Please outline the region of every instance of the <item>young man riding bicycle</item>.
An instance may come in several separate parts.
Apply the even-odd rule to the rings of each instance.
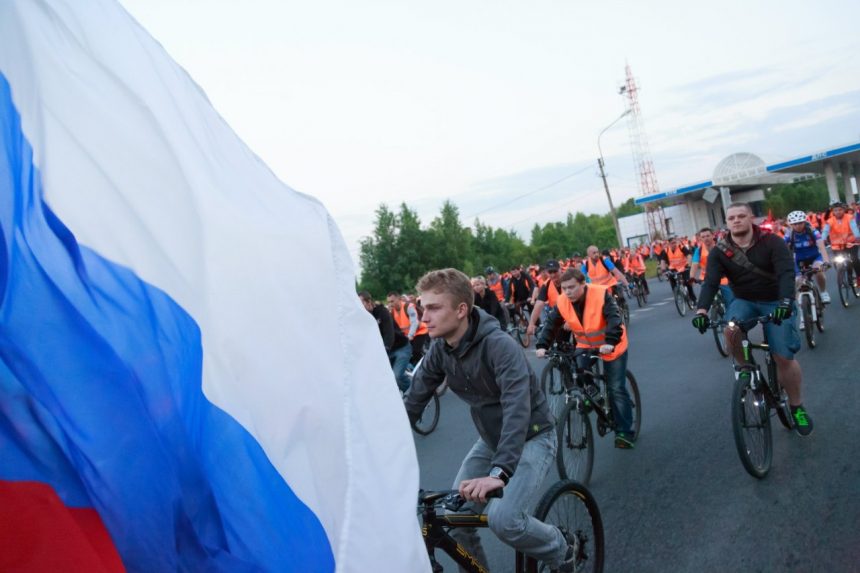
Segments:
[[[433,341],[404,401],[411,422],[417,419],[437,388],[447,376],[450,390],[470,405],[472,416],[480,436],[463,461],[454,483],[461,495],[481,508],[491,491],[504,487],[504,496],[489,503],[487,510],[489,528],[505,543],[561,572],[574,571],[575,557],[573,547],[560,529],[537,520],[529,514],[555,456],[557,444],[553,423],[546,399],[522,350],[512,338],[501,331],[497,321],[473,305],[473,291],[468,277],[454,268],[428,272],[417,284],[425,311],[423,317]],[[476,529],[464,528],[451,533],[485,568],[487,561]]]
[[[793,258],[783,239],[773,234],[766,234],[753,224],[753,212],[746,202],[729,205],[727,212],[728,235],[719,242],[708,258],[706,273],[699,299],[697,313],[692,322],[694,327],[704,334],[709,328],[708,310],[718,289],[721,277],[728,277],[735,298],[727,310],[727,318],[741,321],[764,315],[772,315],[775,320],[764,325],[772,354],[776,363],[779,380],[788,395],[796,431],[804,437],[813,431],[813,424],[802,402],[802,371],[794,356],[800,347],[800,340],[793,314],[795,306],[795,278]],[[738,365],[745,363],[740,341],[741,335],[737,327],[725,329],[726,340]]]
[[[620,429],[616,432],[615,447],[623,449],[633,449],[636,438],[633,432],[632,400],[626,388],[627,337],[620,312],[606,285],[586,284],[586,277],[579,269],[568,269],[559,277],[563,294],[559,298],[556,308],[551,312],[537,342],[537,357],[542,358],[561,328],[566,324],[570,327],[578,348],[593,348],[599,351],[603,361],[608,390],[611,396],[613,415]]]

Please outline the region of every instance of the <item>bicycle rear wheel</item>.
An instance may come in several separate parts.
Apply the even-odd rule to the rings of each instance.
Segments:
[[[547,399],[549,409],[555,420],[558,420],[565,406],[566,389],[565,384],[565,372],[559,364],[549,362],[544,368],[541,374],[541,386]]]
[[[597,502],[589,490],[582,484],[572,480],[562,480],[550,487],[539,502],[535,511],[535,517],[545,523],[559,528],[567,539],[569,544],[573,545],[576,558],[574,571],[588,573],[599,573],[603,572],[604,554],[604,533],[602,519]],[[545,573],[551,571],[546,564],[542,563],[536,569],[540,572]]]
[[[673,291],[673,295],[675,306],[680,316],[682,317],[686,316],[687,308],[686,298],[684,294],[681,290],[680,286],[677,286]]]
[[[584,484],[588,484],[593,467],[594,449],[594,440],[590,420],[583,402],[579,397],[569,400],[558,419],[557,428],[558,447],[557,452],[557,469],[561,479],[574,479]]]
[[[814,349],[816,347],[815,336],[815,328],[812,317],[812,304],[809,296],[805,294],[802,297],[802,313],[804,324],[804,332],[807,345],[810,349]]]
[[[528,348],[530,344],[530,336],[527,331],[529,323],[529,320],[522,310],[518,318],[516,328],[516,335],[519,342],[524,348]]]
[[[847,273],[848,283],[852,291],[855,298],[860,298],[860,289],[857,288],[856,278],[852,265],[854,263],[849,263],[849,268],[847,269]]]
[[[420,435],[428,435],[434,431],[438,423],[440,412],[440,403],[438,394],[434,392],[431,399],[423,411],[421,416],[412,426],[413,430]]]
[[[733,431],[736,447],[743,466],[750,475],[759,479],[765,477],[771,467],[772,457],[772,436],[768,408],[763,391],[753,389],[751,381],[741,377],[736,380],[733,392],[732,403],[732,421]]]

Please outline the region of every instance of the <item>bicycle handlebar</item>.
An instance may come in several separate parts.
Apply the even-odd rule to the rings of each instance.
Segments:
[[[458,490],[449,490],[431,491],[419,490],[418,499],[419,506],[428,507],[442,505],[447,509],[451,511],[458,511],[467,501],[461,496]],[[487,499],[496,498],[503,498],[503,488],[501,487],[486,493]]]
[[[746,333],[753,329],[758,324],[766,324],[770,322],[774,322],[774,317],[770,314],[744,320],[741,320],[734,318],[728,321],[728,326],[731,327],[736,326],[744,333]]]

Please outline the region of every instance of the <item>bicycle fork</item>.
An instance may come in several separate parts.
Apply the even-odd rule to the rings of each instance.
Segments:
[[[809,298],[810,302],[811,316],[811,320],[814,324],[818,319],[818,310],[815,299],[811,291],[802,291],[797,294],[796,302],[798,309],[802,310],[801,311],[801,316],[802,318],[803,300],[805,298]]]

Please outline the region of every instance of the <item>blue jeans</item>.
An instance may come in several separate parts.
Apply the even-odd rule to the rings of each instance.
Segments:
[[[719,290],[722,296],[724,303],[725,308],[727,309],[735,297],[731,288],[727,285],[720,285]]]
[[[395,379],[399,388],[402,392],[406,392],[409,388],[410,384],[410,380],[406,375],[406,369],[409,364],[412,353],[412,347],[409,343],[395,350],[388,355],[391,363]]]
[[[632,425],[633,421],[632,409],[633,401],[626,387],[626,367],[629,353],[626,351],[613,361],[603,361],[604,374],[611,402],[613,415],[616,425],[617,431],[629,435],[633,433]]]
[[[525,442],[517,468],[508,485],[504,487],[504,497],[489,500],[487,507],[488,526],[498,538],[515,549],[544,562],[551,567],[557,567],[564,559],[567,549],[567,542],[557,527],[543,523],[531,515],[536,507],[543,482],[554,463],[557,446],[557,439],[555,431],[546,431]],[[493,449],[485,442],[479,438],[463,461],[452,488],[457,489],[463,480],[487,476],[492,467]],[[487,568],[487,560],[476,528],[455,528],[450,534]],[[483,511],[483,505],[475,503],[467,506],[477,512]]]
[[[765,331],[771,351],[775,354],[790,360],[794,358],[795,353],[799,351],[801,344],[799,333],[797,329],[797,322],[796,303],[792,301],[793,314],[789,319],[785,320],[779,325],[771,322],[764,325]],[[772,313],[778,305],[778,301],[751,301],[735,297],[726,313],[728,319],[741,321]]]

